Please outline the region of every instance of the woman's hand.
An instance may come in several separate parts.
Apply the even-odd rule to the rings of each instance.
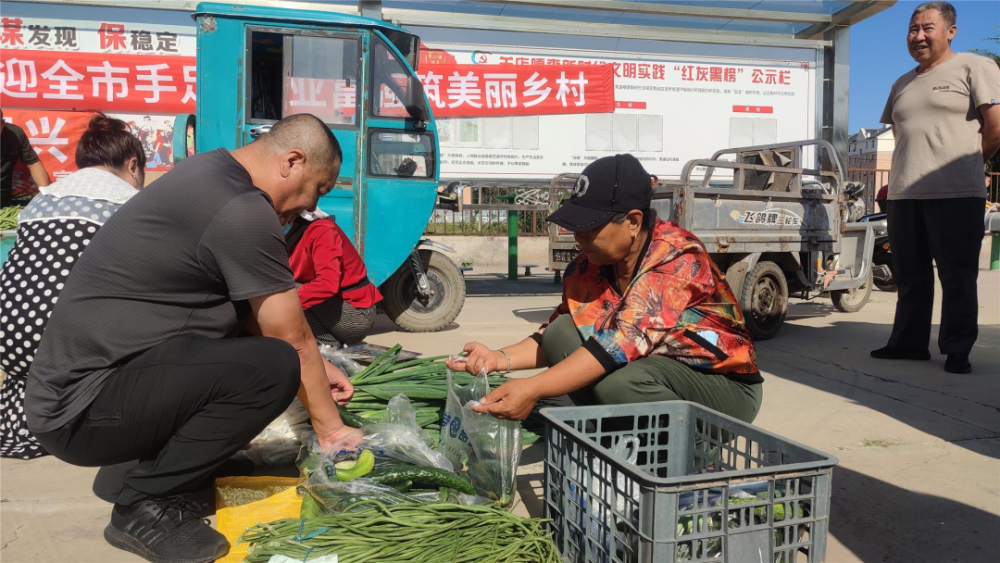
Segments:
[[[541,397],[539,396],[535,377],[510,379],[491,392],[481,401],[480,405],[471,407],[477,412],[489,414],[497,418],[521,421],[528,417]]]
[[[490,349],[483,344],[475,342],[471,342],[466,344],[463,350],[466,354],[465,358],[461,360],[456,360],[448,359],[445,363],[448,368],[457,371],[465,371],[473,375],[478,375],[481,370],[485,369],[486,373],[492,373],[499,370],[501,353]]]
[[[338,405],[345,405],[349,403],[354,393],[354,386],[349,380],[346,374],[328,361],[324,359],[323,362],[330,385],[332,398]]]
[[[361,445],[364,440],[364,432],[360,429],[350,427],[342,424],[340,428],[333,430],[314,427],[320,446],[324,451],[328,451],[336,446],[338,451],[352,451],[357,449]]]

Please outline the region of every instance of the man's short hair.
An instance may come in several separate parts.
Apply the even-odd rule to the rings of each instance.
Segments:
[[[275,123],[268,133],[261,137],[259,141],[272,150],[279,153],[294,149],[302,150],[306,155],[307,159],[319,163],[325,162],[331,164],[342,162],[343,154],[339,143],[331,131],[321,119],[309,114],[297,114],[285,118]]]
[[[913,12],[911,16],[911,21],[918,14],[930,10],[936,10],[941,14],[942,18],[948,27],[955,26],[957,19],[957,13],[955,7],[950,3],[946,1],[931,1],[919,5]]]

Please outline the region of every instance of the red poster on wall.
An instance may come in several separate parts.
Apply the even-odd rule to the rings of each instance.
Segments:
[[[559,67],[495,65],[428,65],[418,73],[435,117],[482,116],[486,117],[613,112],[615,108],[614,91],[614,71],[612,65],[570,66]],[[350,81],[297,77],[288,78],[290,98],[285,113],[312,113],[331,123],[353,124],[356,110],[356,84]],[[408,115],[396,92],[382,84],[377,115],[403,117]],[[399,84],[401,92],[406,84]]]
[[[421,67],[419,74],[435,117],[530,115],[608,113],[615,111],[614,70],[612,65],[578,65],[555,67],[540,65],[460,65],[438,64]]]
[[[77,169],[74,157],[77,143],[93,114],[88,112],[41,111],[9,109],[5,98],[4,121],[15,124],[23,129],[50,178],[54,181],[69,174]],[[27,169],[22,163],[14,169],[13,186],[13,195],[32,194],[36,188]]]
[[[0,93],[5,107],[51,108],[65,110],[102,110],[170,113],[193,113],[195,109],[195,87],[196,65],[194,57],[68,52],[6,49],[0,52]]]
[[[53,182],[77,170],[75,155],[77,144],[94,113],[89,111],[79,112],[73,111],[12,109],[4,107],[4,121],[21,127]],[[174,118],[170,116],[114,113],[107,113],[108,116],[123,120],[145,149],[147,174],[154,172],[162,173],[171,169],[173,156],[171,142]],[[35,194],[37,189],[26,166],[19,164],[14,170],[12,194],[16,197],[20,195],[30,196]]]

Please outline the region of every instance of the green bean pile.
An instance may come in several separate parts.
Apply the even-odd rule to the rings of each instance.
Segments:
[[[376,423],[384,418],[389,400],[401,393],[409,399],[416,412],[417,424],[422,427],[436,440],[439,436],[441,420],[447,396],[447,376],[444,361],[448,356],[437,356],[417,359],[396,363],[402,345],[397,344],[378,357],[365,369],[350,378],[356,390],[351,402],[345,408],[358,416],[366,423]],[[463,372],[453,372],[453,378],[457,385],[469,385],[476,377]],[[539,436],[526,428],[523,432],[523,443],[527,445],[536,442]],[[489,377],[490,387],[495,388],[508,379],[494,374]],[[539,430],[537,423],[533,428]]]
[[[259,525],[247,530],[238,541],[251,543],[246,561],[250,563],[266,563],[273,555],[284,555],[299,562],[337,553],[339,563],[465,563],[558,563],[561,557],[544,526],[548,520],[517,517],[499,508],[484,506],[462,506],[450,504],[412,504],[386,506],[374,501],[362,501],[344,512],[303,519],[287,519]]]
[[[14,230],[17,228],[19,215],[22,210],[21,206],[8,206],[10,207],[5,207],[0,210],[0,231]]]

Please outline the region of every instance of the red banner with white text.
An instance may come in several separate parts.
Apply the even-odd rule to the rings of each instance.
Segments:
[[[67,110],[103,110],[170,113],[193,113],[195,109],[196,57],[70,52],[4,49],[0,54],[0,93],[5,107],[25,107]]]
[[[614,70],[612,65],[579,65],[556,67],[537,65],[516,66],[508,65],[477,65],[429,64],[420,68],[419,74],[435,117],[538,115],[597,113],[609,113],[615,111]]]
[[[76,147],[94,113],[89,111],[65,111],[46,109],[22,109],[5,107],[3,120],[21,127],[52,181],[59,180],[77,170],[75,159]],[[139,139],[145,153],[147,178],[152,174],[164,173],[170,169],[173,157],[172,144],[173,116],[105,112],[108,116],[123,120],[132,134]],[[16,199],[33,196],[37,189],[26,166],[19,162],[13,173],[13,194]]]

